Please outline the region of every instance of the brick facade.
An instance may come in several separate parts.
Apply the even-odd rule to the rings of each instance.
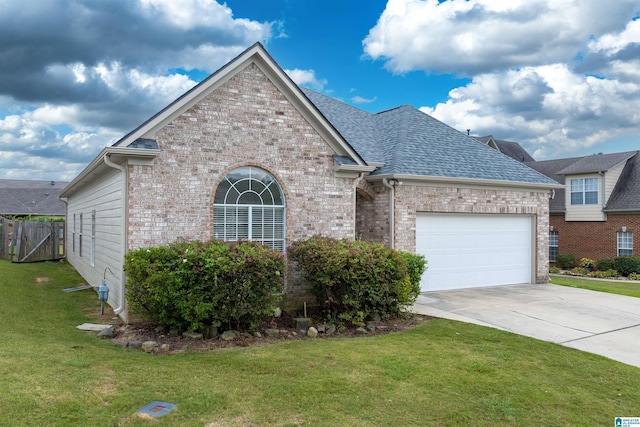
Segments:
[[[550,218],[550,224],[558,234],[558,254],[573,254],[577,262],[584,257],[596,260],[604,258],[613,258],[617,256],[617,232],[622,231],[622,226],[626,227],[627,232],[633,232],[634,255],[640,255],[640,214],[607,214],[607,221],[565,221],[564,214],[552,214]]]
[[[416,244],[416,212],[495,214],[515,214],[533,216],[535,225],[535,283],[548,283],[548,271],[549,191],[529,191],[506,189],[496,189],[414,185],[406,184],[395,188],[395,245],[397,249],[415,252]],[[358,197],[357,232],[364,240],[382,241],[388,244],[390,231],[389,226],[389,189],[380,185],[375,186],[376,195],[374,201],[367,201]]]
[[[210,240],[213,236],[213,199],[218,183],[231,171],[240,166],[251,165],[265,169],[276,178],[283,190],[286,202],[286,244],[318,234],[341,238],[353,238],[390,243],[390,189],[379,183],[358,183],[352,178],[335,177],[332,149],[256,65],[251,64],[156,133],[156,139],[161,152],[152,166],[129,165],[128,249],[164,244],[177,240]],[[537,234],[536,281],[543,284],[548,278],[548,192],[405,185],[395,189],[395,248],[415,252],[416,211],[519,214],[535,216]],[[295,270],[289,270],[286,296],[290,302],[301,301],[305,297],[305,287]]]
[[[353,238],[355,234],[355,194],[353,178],[337,178],[334,173],[333,151],[257,66],[251,64],[219,88],[158,132],[156,138],[162,152],[152,166],[129,166],[129,236],[128,245],[130,249],[165,244],[179,239],[192,240],[210,240],[213,236],[213,199],[218,183],[233,169],[246,165],[257,166],[269,172],[277,179],[285,194],[286,212],[286,236],[287,244],[317,234],[333,236],[337,238]],[[288,293],[294,294],[303,292],[290,283]]]

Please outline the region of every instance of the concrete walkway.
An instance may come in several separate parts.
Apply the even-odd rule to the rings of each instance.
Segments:
[[[562,286],[547,284],[543,285],[514,285],[456,290],[427,292],[420,295],[413,308],[418,313],[496,328],[601,355],[640,368],[640,298],[629,297]]]

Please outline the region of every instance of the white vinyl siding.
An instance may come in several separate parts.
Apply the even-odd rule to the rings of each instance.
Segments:
[[[599,174],[588,174],[584,175],[578,175],[567,177],[566,196],[566,206],[565,221],[604,221],[606,218],[602,208],[602,182]]]
[[[622,172],[626,164],[626,161],[612,168],[604,174],[604,182],[605,180],[604,189],[604,193],[603,204],[607,202],[614,188],[617,183]]]
[[[629,232],[617,232],[617,256],[629,256],[633,255],[633,233]]]
[[[80,258],[78,253],[74,254],[68,254],[67,259],[89,284],[98,286],[105,274],[106,267],[110,268],[106,273],[107,284],[110,288],[109,299],[111,305],[117,307],[121,298],[122,267],[123,257],[121,243],[126,236],[122,228],[122,189],[121,174],[118,170],[112,169],[95,178],[94,185],[79,189],[68,198],[68,207],[69,215],[83,214],[92,217],[93,226],[91,230],[92,239],[93,259],[89,256]],[[95,221],[93,224],[93,214],[95,210]]]

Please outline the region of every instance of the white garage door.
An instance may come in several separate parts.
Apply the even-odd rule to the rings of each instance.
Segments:
[[[416,220],[416,252],[426,257],[428,269],[422,277],[421,290],[426,291],[524,283],[530,283],[532,275],[532,216],[464,214],[438,214],[418,213]]]

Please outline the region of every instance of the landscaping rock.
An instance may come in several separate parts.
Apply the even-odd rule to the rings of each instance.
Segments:
[[[257,332],[254,332],[253,336],[257,338],[262,338],[262,334],[258,331],[255,331]]]
[[[278,329],[267,329],[266,328],[265,333],[267,336],[272,338],[277,337],[281,334],[280,333]]]
[[[169,352],[171,348],[171,346],[170,345],[165,343],[160,346],[160,350],[164,352]]]
[[[293,327],[297,330],[303,330],[305,331],[311,326],[312,320],[311,318],[301,317],[297,318],[292,319],[294,323]]]
[[[189,339],[198,340],[202,340],[204,337],[202,333],[195,332],[191,331],[187,331],[182,334],[182,336]]]
[[[133,349],[140,349],[142,346],[142,341],[138,340],[133,340],[128,342],[127,347]]]
[[[142,343],[141,347],[146,353],[150,353],[159,346],[157,342],[155,341],[146,341]]]
[[[114,337],[115,333],[114,327],[112,326],[110,327],[99,332],[98,332],[97,336],[100,337],[106,338],[110,338]]]
[[[225,341],[231,341],[238,337],[239,335],[240,334],[236,331],[232,330],[227,330],[229,331],[225,331],[219,338]]]
[[[376,323],[378,322],[370,321],[368,322],[367,323],[365,329],[370,332],[375,332],[376,328]]]
[[[329,324],[325,331],[326,335],[331,335],[335,333],[336,331],[336,326],[332,324]]]
[[[359,327],[356,329],[356,333],[361,334],[368,334],[367,328],[366,330],[364,327]]]
[[[306,335],[307,337],[312,338],[316,338],[318,334],[318,330],[314,327],[312,326],[307,330]]]

